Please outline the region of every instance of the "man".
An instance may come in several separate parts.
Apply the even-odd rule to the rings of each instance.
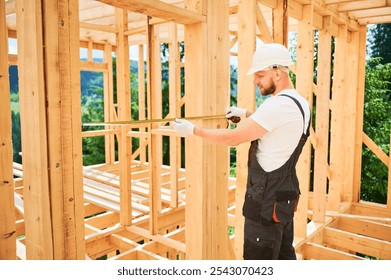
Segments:
[[[247,188],[243,210],[243,214],[245,218],[244,233],[244,259],[297,259],[293,245],[293,219],[300,193],[295,167],[299,156],[309,134],[310,116],[310,110],[307,102],[293,87],[289,75],[288,67],[292,62],[289,52],[283,45],[271,43],[263,45],[253,53],[252,68],[246,74],[254,76],[254,84],[260,89],[262,96],[270,96],[258,108],[253,114],[242,108],[232,107],[228,109],[226,117],[238,116],[244,119],[235,129],[208,129],[197,127],[192,123],[183,119],[177,119],[173,124],[174,128],[182,137],[194,135],[204,138],[216,143],[232,146],[251,141],[251,147],[249,153]]]

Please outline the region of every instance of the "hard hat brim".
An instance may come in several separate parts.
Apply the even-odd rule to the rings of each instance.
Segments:
[[[252,67],[247,71],[247,75],[251,75],[259,71],[264,70],[266,69],[262,67]]]

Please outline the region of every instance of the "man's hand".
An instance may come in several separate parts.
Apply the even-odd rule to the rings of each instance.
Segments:
[[[195,125],[189,121],[188,121],[184,119],[178,119],[178,118],[173,122],[173,126],[174,128],[181,137],[184,137],[194,135],[194,133],[193,133]]]
[[[237,116],[242,118],[243,120],[246,116],[246,109],[237,107],[236,106],[232,106],[228,108],[227,107],[226,114],[226,118],[229,119],[234,116]]]

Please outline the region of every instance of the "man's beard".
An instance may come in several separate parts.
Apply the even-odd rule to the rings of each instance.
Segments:
[[[260,87],[260,91],[262,96],[266,96],[270,95],[274,93],[276,89],[276,87],[275,83],[271,80],[271,85],[267,88],[263,88],[263,91]]]

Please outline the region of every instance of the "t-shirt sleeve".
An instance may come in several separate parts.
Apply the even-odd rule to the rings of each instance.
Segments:
[[[271,98],[264,101],[258,108],[250,117],[252,119],[268,131],[271,131],[277,127],[281,126],[284,122],[284,106],[281,106],[281,103],[278,102],[277,98]]]

